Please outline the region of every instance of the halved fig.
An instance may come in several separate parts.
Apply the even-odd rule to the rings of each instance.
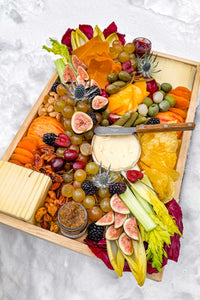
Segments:
[[[71,82],[71,81],[75,82],[76,80],[76,76],[73,69],[72,70],[72,66],[69,64],[67,64],[64,70],[63,77],[63,81],[66,82]]]
[[[102,111],[106,109],[108,105],[109,101],[108,98],[101,96],[95,96],[92,101],[92,106],[93,110],[98,111]]]
[[[75,112],[72,117],[71,121],[71,125],[73,130],[76,134],[81,134],[86,132],[92,129],[93,125],[93,121],[91,117],[87,114],[83,112]]]
[[[114,227],[112,224],[106,231],[106,236],[105,234],[106,239],[111,240],[117,240],[120,236],[123,230],[123,227],[117,228],[119,229],[114,228]]]
[[[111,197],[110,204],[113,211],[121,214],[129,214],[130,212],[129,210],[123,202],[119,197],[117,194],[115,194]]]
[[[123,225],[125,233],[131,238],[135,240],[139,240],[139,233],[137,225],[136,218],[134,217],[130,217],[132,218],[129,218],[125,221]]]
[[[77,76],[79,76],[84,80],[89,80],[89,76],[85,69],[81,66],[78,66],[77,69]]]
[[[119,246],[121,250],[124,254],[129,256],[133,254],[133,244],[132,240],[126,233],[122,233],[119,238]]]
[[[96,225],[103,226],[110,225],[114,223],[114,213],[115,212],[111,211],[106,214],[96,222]]]
[[[127,217],[127,215],[125,214],[123,214],[115,212],[114,219],[114,226],[115,228],[119,228],[119,227],[123,226],[124,223]]]

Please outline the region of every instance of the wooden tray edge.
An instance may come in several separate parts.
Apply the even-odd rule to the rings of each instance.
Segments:
[[[69,239],[63,236],[43,229],[35,225],[33,225],[1,213],[0,214],[0,222],[4,224],[12,227],[16,229],[21,230],[39,238],[41,238],[74,251],[91,257],[96,257],[90,250],[88,246],[76,240]],[[38,109],[42,102],[43,97],[49,92],[51,87],[57,78],[58,76],[57,71],[55,71],[34,105],[12,141],[2,157],[2,160],[8,161],[10,157],[18,142],[25,134],[31,122],[37,114]],[[191,97],[192,107],[188,111],[187,121],[191,121],[194,117],[196,106],[197,99],[200,80],[200,64],[197,62],[155,51],[153,52],[159,56],[192,65],[197,68],[196,75],[194,81],[194,85],[192,91],[192,99]],[[184,159],[180,160],[182,161],[177,164],[177,170],[183,171],[184,169],[191,133],[186,131],[183,135],[182,142],[179,154],[184,155]],[[161,281],[162,280],[164,268],[162,268],[162,273],[147,274],[147,278],[157,281]],[[183,176],[182,174],[176,184],[177,185],[176,198],[178,200],[179,195]],[[187,145],[187,147],[183,146],[183,140]]]

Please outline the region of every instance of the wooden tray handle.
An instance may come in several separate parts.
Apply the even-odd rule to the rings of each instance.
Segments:
[[[168,123],[149,125],[137,125],[136,128],[136,132],[138,133],[153,132],[157,132],[174,131],[186,131],[193,130],[195,127],[195,123],[193,122],[189,122],[187,123]]]

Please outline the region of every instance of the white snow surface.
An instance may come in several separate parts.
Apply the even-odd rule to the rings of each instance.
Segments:
[[[152,41],[153,49],[193,60],[200,61],[200,0],[126,0],[122,1],[116,0],[92,0],[79,1],[53,0],[0,0],[0,151],[0,157],[6,149],[52,74],[54,68],[53,57],[42,49],[42,44],[47,44],[49,36],[60,40],[68,27],[75,28],[80,24],[98,25],[102,30],[113,21],[117,23],[119,32],[126,33],[129,41],[138,36],[145,36]],[[138,287],[133,275],[126,272],[121,279],[112,271],[108,270],[101,261],[90,258],[32,236],[4,225],[0,223],[0,300],[10,300],[14,299],[25,300],[51,300],[55,299],[86,300],[94,299],[99,300],[129,300],[134,299],[141,300],[168,299],[196,300],[200,299],[200,207],[199,203],[200,185],[200,162],[199,157],[200,141],[199,137],[200,127],[200,111],[197,105],[195,121],[196,128],[192,135],[182,187],[180,202],[183,212],[184,220],[184,238],[181,242],[181,249],[178,263],[169,262],[164,272],[163,281],[159,283],[147,279],[143,288]]]

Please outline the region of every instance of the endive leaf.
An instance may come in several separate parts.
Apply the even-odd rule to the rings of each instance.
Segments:
[[[115,271],[117,275],[121,277],[122,276],[123,268],[121,268],[122,264],[122,260],[120,260],[120,267],[118,266],[117,259],[118,247],[115,241],[112,241],[106,240],[107,247],[107,251],[109,259],[110,259],[110,263],[112,264],[113,268]]]

